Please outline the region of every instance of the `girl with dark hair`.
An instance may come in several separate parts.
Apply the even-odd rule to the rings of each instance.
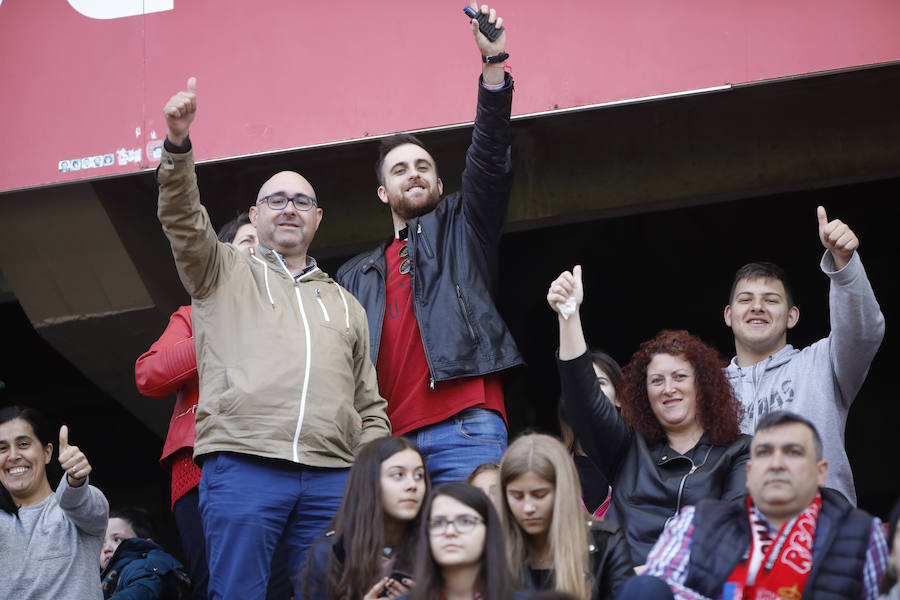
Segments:
[[[900,529],[898,529],[898,520],[900,520],[900,500],[895,505],[890,515],[887,536],[888,548],[889,554],[886,572],[881,582],[881,595],[878,600],[900,600]]]
[[[685,331],[662,331],[653,339],[643,343],[624,370],[621,394],[621,414],[608,401],[592,369],[580,319],[583,290],[580,266],[565,272],[552,282],[546,300],[558,314],[560,336],[559,367],[564,412],[585,452],[612,483],[612,503],[606,516],[619,523],[626,535],[635,565],[641,565],[666,524],[683,507],[705,498],[736,499],[744,496],[750,437],[738,432],[742,411],[723,372],[724,362],[715,350]]]
[[[453,482],[441,485],[432,492],[426,503],[418,548],[415,574],[416,584],[409,596],[409,600],[518,600],[524,598],[523,594],[513,592],[513,583],[506,557],[503,533],[499,517],[492,503],[482,490],[464,482]]]
[[[96,565],[107,525],[108,502],[101,492],[87,482],[92,467],[79,447],[68,445],[68,428],[64,425],[59,432],[59,463],[65,473],[54,493],[47,477],[47,467],[53,456],[53,432],[36,410],[19,406],[0,408],[0,481],[7,495],[8,504],[0,514],[0,564],[4,565],[4,573],[0,581],[0,598],[66,598],[103,599]]]
[[[423,459],[415,445],[405,437],[386,437],[367,443],[356,456],[348,477],[344,499],[332,523],[332,530],[311,549],[304,578],[306,582],[305,597],[313,599],[373,599],[379,597],[395,598],[407,592],[413,583],[411,574],[415,539],[418,532],[422,503],[431,486]]]
[[[525,434],[515,440],[504,455],[501,465],[500,510],[506,539],[507,553],[513,573],[519,573],[519,582],[525,589],[550,590],[569,593],[582,600],[604,600],[614,598],[624,580],[634,574],[628,546],[618,527],[608,522],[595,520],[586,515],[579,500],[581,492],[575,467],[567,450],[556,438],[541,434]]]

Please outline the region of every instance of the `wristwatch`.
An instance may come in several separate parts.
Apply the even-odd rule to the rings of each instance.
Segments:
[[[499,54],[491,56],[482,56],[482,60],[484,63],[491,64],[501,63],[505,61],[509,57],[509,53],[503,52],[499,53]]]

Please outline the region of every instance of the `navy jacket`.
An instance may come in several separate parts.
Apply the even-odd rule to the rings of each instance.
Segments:
[[[131,538],[121,542],[101,575],[104,598],[113,598],[117,600],[162,600],[186,598],[190,588],[190,583],[179,562],[151,540],[139,538]]]
[[[466,156],[466,166],[462,176],[462,190],[445,197],[432,212],[408,221],[408,241],[414,309],[433,382],[497,372],[524,363],[515,343],[494,302],[498,279],[498,245],[506,217],[511,183],[510,138],[510,117],[513,83],[507,73],[504,89],[487,91],[479,83],[478,104],[472,140]],[[356,297],[366,310],[369,324],[371,360],[376,365],[385,311],[386,273],[385,249],[390,239],[374,249],[351,259],[338,270],[336,280]]]

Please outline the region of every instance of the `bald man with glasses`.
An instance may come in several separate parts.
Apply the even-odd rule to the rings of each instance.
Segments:
[[[158,172],[159,192],[158,214],[173,251],[179,276],[192,299],[192,314],[200,385],[194,457],[202,466],[200,509],[208,553],[210,598],[265,598],[272,553],[279,540],[286,544],[295,597],[301,597],[300,575],[308,547],[324,532],[343,496],[347,473],[357,449],[366,442],[390,434],[385,401],[379,396],[375,369],[369,357],[369,335],[365,312],[357,300],[321,271],[307,252],[324,214],[311,183],[297,172],[279,172],[264,183],[248,213],[260,240],[253,254],[240,253],[233,245],[218,242],[200,200],[188,132],[197,110],[196,79],[189,79],[187,89],[174,95],[164,109],[168,131]]]

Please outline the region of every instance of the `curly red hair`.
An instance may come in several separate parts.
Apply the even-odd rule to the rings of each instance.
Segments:
[[[662,330],[656,337],[641,344],[629,363],[623,368],[621,414],[627,423],[650,443],[666,441],[666,434],[653,412],[649,400],[646,381],[647,367],[655,354],[669,354],[687,360],[695,371],[694,379],[697,389],[697,417],[704,431],[709,432],[711,444],[728,446],[740,436],[739,424],[743,414],[743,408],[735,396],[723,370],[726,363],[717,351],[698,338],[683,330]]]

